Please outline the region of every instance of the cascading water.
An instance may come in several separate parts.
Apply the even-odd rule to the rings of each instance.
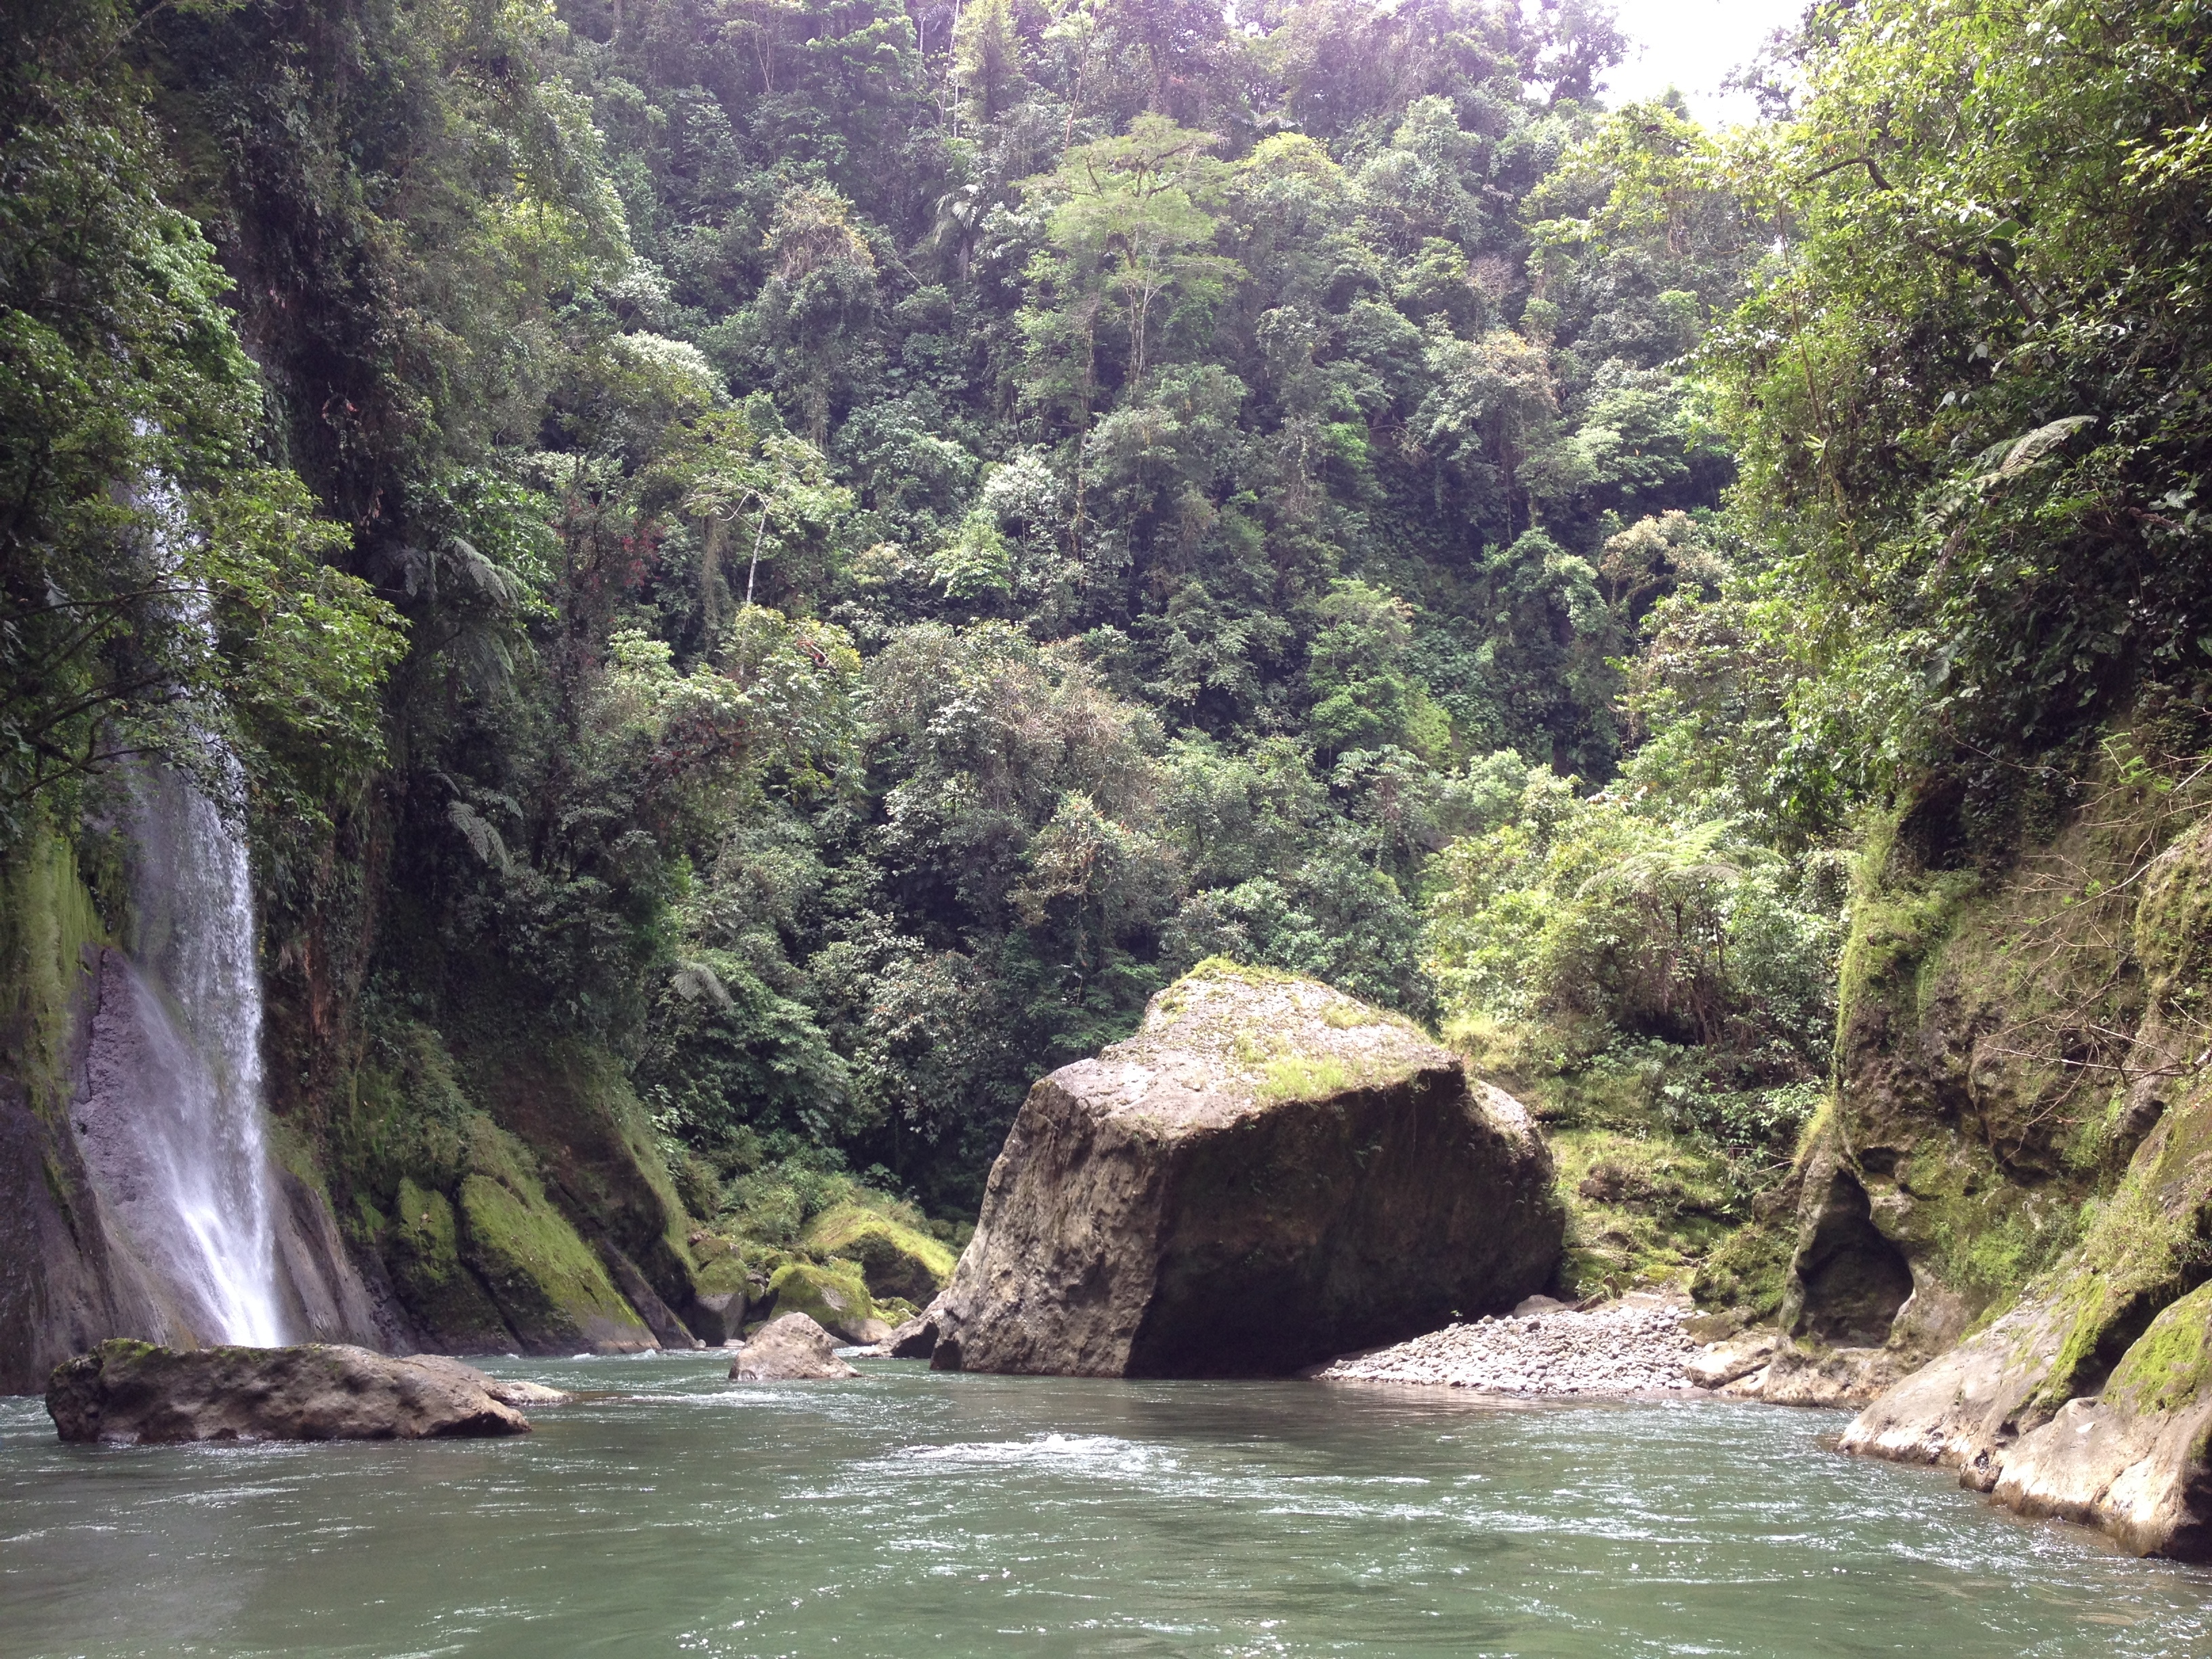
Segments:
[[[141,763],[124,775],[121,823],[130,845],[131,934],[126,952],[105,951],[86,1067],[87,1092],[73,1111],[82,1150],[141,1264],[165,1290],[179,1338],[268,1346],[288,1340],[287,1298],[280,1292],[275,1185],[262,1124],[262,1011],[249,860],[242,835],[195,781],[174,768]],[[181,552],[193,536],[179,491],[158,473],[145,475],[132,496],[148,515],[149,574],[173,584],[180,623],[211,634],[206,595],[185,576]],[[244,781],[234,757],[210,726],[186,715],[183,729],[214,787],[237,794]]]
[[[128,823],[133,849],[131,889],[136,921],[131,960],[111,957],[95,1024],[94,1093],[120,1091],[122,1109],[87,1117],[87,1148],[143,1261],[167,1285],[181,1316],[200,1339],[259,1345],[283,1343],[288,1335],[275,1249],[275,1191],[262,1122],[261,1012],[248,857],[240,836],[199,788],[174,771],[147,769],[133,781]]]

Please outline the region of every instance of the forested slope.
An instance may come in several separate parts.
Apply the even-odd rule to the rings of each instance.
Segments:
[[[898,7],[881,1],[24,5],[0,26],[4,91],[6,835],[19,872],[68,850],[104,927],[119,927],[107,798],[120,757],[151,751],[223,781],[208,734],[238,755],[263,912],[274,1105],[295,1158],[428,1328],[519,1329],[487,1297],[498,1216],[550,1210],[683,1310],[727,1254],[762,1272],[862,1174],[954,1236],[1028,1082],[1129,1029],[1151,991],[1216,953],[1311,974],[1438,1026],[1545,1114],[1581,1214],[1567,1272],[1577,1288],[1670,1277],[1757,1315],[1804,1305],[1817,1248],[1790,1270],[1802,1175],[1856,1167],[1852,1091],[1805,1137],[1830,1075],[1839,957],[1860,999],[1896,884],[2008,871],[2106,793],[2190,775],[2204,672],[2202,21],[2191,9],[1958,0],[1815,9],[1765,70],[1772,123],[1717,136],[1666,101],[1607,112],[1599,86],[1625,42],[1601,9],[1437,0],[1211,8],[1160,0]],[[1944,1224],[1967,1312],[2008,1295],[2075,1224],[2007,1200]],[[2125,1138],[2054,1175],[2067,1214],[2125,1163]],[[2077,1134],[2094,1090],[2069,1091],[2036,1133]],[[45,1006],[18,961],[19,1026]],[[2061,1044],[2069,1075],[2116,1062]],[[2108,744],[2155,716],[2158,745]]]

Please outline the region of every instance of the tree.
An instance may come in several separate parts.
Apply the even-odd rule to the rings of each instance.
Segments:
[[[1220,143],[1213,135],[1182,129],[1162,115],[1146,115],[1133,121],[1127,135],[1077,147],[1066,153],[1054,173],[1030,182],[1031,194],[1048,203],[1048,238],[1057,258],[1035,272],[1078,310],[1101,293],[1119,301],[1130,339],[1127,382],[1133,389],[1144,386],[1152,351],[1153,313],[1170,294],[1204,299],[1239,270],[1234,260],[1209,252],[1219,219],[1213,209],[1224,171],[1207,154]]]
[[[151,754],[221,780],[206,746],[228,739],[241,746],[255,785],[294,812],[356,783],[382,754],[376,691],[401,645],[397,617],[357,580],[325,562],[347,550],[346,532],[322,518],[296,475],[259,459],[263,391],[221,297],[228,284],[198,226],[161,198],[170,176],[137,88],[103,67],[124,43],[126,19],[118,7],[16,10],[0,27],[0,847],[14,842],[28,822],[127,756]]]

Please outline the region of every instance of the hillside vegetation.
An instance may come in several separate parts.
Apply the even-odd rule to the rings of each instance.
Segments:
[[[1889,0],[1812,7],[1750,73],[1769,118],[1716,132],[1674,98],[1608,108],[1621,28],[1599,5],[1172,0],[27,0],[0,18],[0,827],[9,877],[15,1076],[56,1018],[33,935],[120,927],[113,792],[138,757],[179,765],[227,799],[252,836],[270,1009],[268,1076],[285,1146],[422,1320],[485,1318],[484,1284],[434,1218],[550,1211],[617,1251],[672,1306],[734,1274],[758,1283],[883,1222],[911,1260],[963,1239],[1006,1125],[1033,1078],[1131,1031],[1151,994],[1212,956],[1312,975],[1440,1031],[1547,1121],[1573,1210],[1565,1290],[1676,1282],[1713,1305],[1846,1328],[1905,1272],[1945,1341],[2124,1210],[2129,1156],[2203,1060],[2203,907],[2195,878],[2212,640],[2207,526],[2208,25],[2197,0]],[[1917,1181],[1952,1197],[1866,1244],[1851,1206]],[[1909,1044],[1954,1051],[1942,1084],[1871,1081]],[[1832,1205],[1867,1271],[1815,1284]],[[2192,1232],[2159,1281],[2170,1300],[2203,1274]],[[1871,1121],[1914,1126],[1873,1169]]]

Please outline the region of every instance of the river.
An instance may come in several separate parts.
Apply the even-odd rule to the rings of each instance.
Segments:
[[[1823,1449],[1840,1415],[1710,1402],[1490,1406],[1446,1392],[1299,1382],[1121,1382],[932,1374],[915,1363],[872,1362],[850,1383],[731,1385],[725,1355],[494,1363],[491,1369],[604,1395],[538,1416],[536,1434],[509,1442],[122,1449],[61,1447],[35,1400],[0,1399],[0,1656],[632,1656],[1333,1655],[1589,1656],[2169,1656],[2212,1650],[2212,1573],[2121,1556],[2090,1531],[2011,1518],[1939,1473],[1854,1461]]]

